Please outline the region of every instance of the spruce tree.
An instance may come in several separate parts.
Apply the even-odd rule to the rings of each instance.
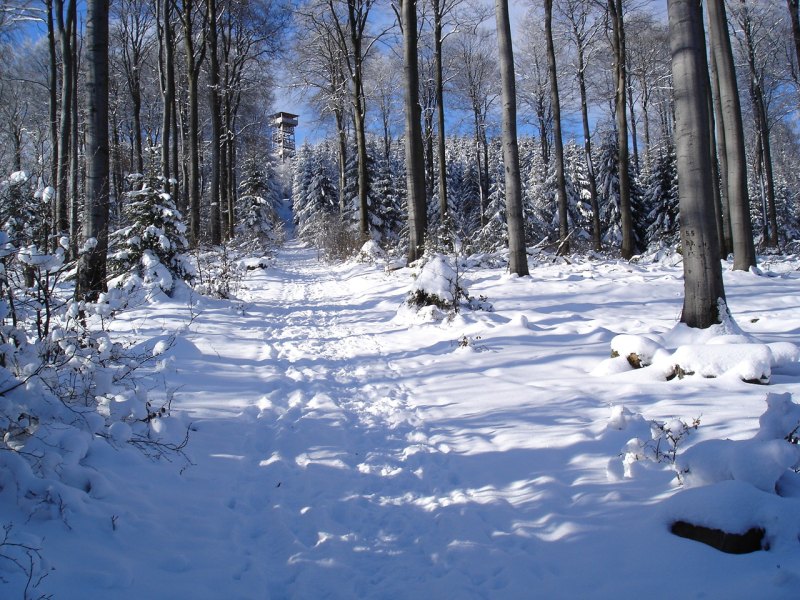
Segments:
[[[186,279],[190,273],[184,254],[188,247],[188,242],[185,236],[186,226],[170,194],[162,191],[162,183],[158,178],[133,175],[130,178],[133,189],[126,193],[123,215],[127,225],[112,234],[112,252],[109,259],[109,267],[115,276],[129,274],[138,276],[146,287],[157,286],[169,295],[174,289],[174,279]]]

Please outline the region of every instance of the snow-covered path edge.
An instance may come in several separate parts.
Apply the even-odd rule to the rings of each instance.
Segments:
[[[56,569],[47,582],[58,598],[484,598],[673,596],[677,587],[687,596],[782,597],[800,581],[799,551],[732,557],[670,535],[660,501],[675,493],[668,473],[660,471],[629,481],[619,477],[619,453],[632,433],[607,428],[611,405],[621,404],[650,418],[704,416],[700,437],[746,436],[753,433],[766,390],[738,382],[686,381],[676,385],[625,378],[591,378],[586,373],[605,356],[614,334],[665,331],[679,311],[680,281],[678,271],[623,266],[549,267],[522,281],[491,271],[473,273],[472,294],[488,294],[497,312],[459,315],[450,324],[410,325],[394,317],[409,282],[407,273],[386,274],[374,267],[318,264],[314,251],[290,244],[270,269],[250,272],[240,302],[202,301],[192,323],[171,350],[171,385],[177,390],[174,408],[194,423],[188,452],[195,464],[186,469],[118,462],[111,478],[114,491],[85,514],[71,517],[68,532],[60,522],[37,524],[48,535],[48,552]],[[732,305],[766,341],[795,341],[800,328],[798,277],[761,281],[750,274],[726,274]],[[131,327],[144,337],[187,326],[187,311],[177,304],[155,317],[131,318]],[[769,391],[799,391],[797,370],[777,374]],[[113,456],[95,459],[111,465]]]

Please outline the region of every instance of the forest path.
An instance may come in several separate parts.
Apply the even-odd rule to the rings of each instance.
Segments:
[[[194,321],[188,339],[205,359],[183,384],[181,408],[196,413],[199,419],[190,454],[197,464],[185,473],[188,480],[211,483],[212,489],[196,492],[194,497],[217,497],[207,508],[209,520],[217,517],[219,502],[226,507],[229,534],[214,543],[222,554],[238,556],[227,591],[242,588],[241,597],[318,598],[334,591],[335,597],[357,597],[367,593],[366,580],[376,583],[380,572],[393,570],[386,557],[414,542],[398,534],[420,535],[413,511],[388,519],[380,515],[379,498],[386,494],[400,496],[418,485],[421,469],[419,459],[408,461],[428,439],[416,414],[408,406],[408,393],[381,344],[381,336],[399,327],[391,322],[400,300],[384,293],[396,285],[379,270],[366,274],[356,266],[358,289],[352,289],[351,266],[331,266],[318,261],[316,251],[291,242],[281,249],[273,267],[248,274],[235,315],[209,304]],[[220,420],[229,409],[238,412]]]

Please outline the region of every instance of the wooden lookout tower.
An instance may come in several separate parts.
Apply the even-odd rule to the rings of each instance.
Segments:
[[[276,157],[283,161],[294,156],[296,147],[295,144],[295,129],[298,124],[298,115],[285,112],[279,112],[271,115],[272,139],[272,150]]]

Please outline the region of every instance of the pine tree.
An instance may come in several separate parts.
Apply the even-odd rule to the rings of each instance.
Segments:
[[[294,159],[294,165],[292,187],[292,208],[294,224],[299,228],[301,227],[301,216],[305,215],[308,192],[310,187],[313,174],[313,161],[312,148],[308,143],[304,143],[298,151]]]
[[[41,201],[41,197],[44,191],[34,193],[32,188],[33,178],[23,171],[18,171],[11,174],[7,180],[0,180],[0,225],[7,235],[10,241],[16,246],[35,244],[41,242],[39,233],[47,217],[46,204]]]

